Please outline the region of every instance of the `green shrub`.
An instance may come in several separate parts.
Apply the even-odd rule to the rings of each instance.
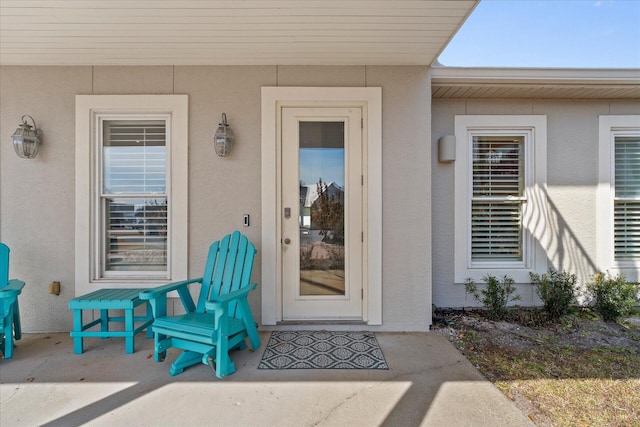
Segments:
[[[549,320],[556,320],[568,313],[570,306],[575,302],[575,295],[577,278],[574,274],[570,274],[564,271],[560,272],[550,267],[548,274],[542,274],[530,273],[530,277],[536,289],[537,294],[543,302],[544,306],[543,308],[547,315]]]
[[[631,312],[638,301],[638,284],[627,282],[624,274],[619,274],[614,277],[609,274],[598,273],[594,277],[592,282],[587,284],[587,292],[592,299],[595,310],[602,316],[604,320],[617,320],[618,318]]]
[[[477,301],[481,302],[488,311],[488,317],[495,320],[504,319],[507,313],[507,306],[509,302],[519,300],[521,296],[515,295],[516,290],[513,279],[506,275],[500,280],[490,274],[482,278],[486,284],[485,288],[479,291],[476,285],[470,277],[465,283],[465,288],[466,292],[472,295]]]

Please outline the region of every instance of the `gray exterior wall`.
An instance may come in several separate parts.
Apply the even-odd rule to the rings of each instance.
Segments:
[[[75,94],[189,94],[189,277],[199,277],[203,268],[208,244],[234,229],[241,229],[260,248],[261,231],[260,162],[260,87],[265,86],[377,86],[383,90],[383,305],[383,325],[379,330],[400,331],[427,330],[431,320],[431,278],[443,276],[431,272],[431,185],[430,80],[428,67],[296,67],[292,66],[211,67],[0,67],[0,180],[0,239],[11,247],[10,275],[27,282],[20,300],[23,332],[69,331],[72,323],[67,301],[75,296],[74,270],[75,194]],[[9,140],[23,114],[31,114],[44,132],[44,142],[38,158],[28,161],[16,157]],[[226,158],[216,157],[212,144],[212,137],[222,112],[226,112],[236,137],[232,155]],[[260,291],[253,293],[251,303],[256,319],[260,319]],[[47,288],[51,281],[61,281],[62,289],[60,296],[48,295]],[[254,280],[260,283],[260,251],[254,267]],[[251,214],[251,227],[242,229],[242,214]]]
[[[454,115],[547,115],[547,185],[548,201],[547,224],[551,242],[547,250],[550,267],[577,274],[580,282],[584,283],[596,270],[596,187],[598,179],[598,115],[613,115],[640,114],[640,100],[548,100],[434,99],[432,106],[432,193],[433,303],[439,307],[477,306],[472,297],[465,295],[464,284],[454,284],[454,164],[438,163],[437,142],[441,136],[454,134]],[[522,305],[537,305],[539,301],[531,285],[519,285]]]

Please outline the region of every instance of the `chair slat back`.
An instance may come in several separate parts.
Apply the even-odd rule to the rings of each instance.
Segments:
[[[238,263],[236,276],[239,284],[238,289],[248,286],[250,283],[254,259],[257,252],[254,245],[245,238],[246,243],[247,241],[246,249],[242,255],[243,257],[242,262]],[[232,315],[237,318],[241,317],[239,312],[237,309],[237,303],[233,301],[230,305],[230,312],[234,314]]]
[[[235,290],[232,285],[235,271],[235,267],[238,263],[238,255],[240,248],[240,243],[241,237],[239,233],[234,232],[232,235],[228,251],[226,262],[224,269],[223,276],[221,281],[215,281],[214,289],[212,289],[212,294],[219,296],[227,294]]]
[[[9,253],[10,251],[8,246],[0,242],[0,289],[4,288],[8,284],[9,278],[8,274],[9,266]]]
[[[204,312],[204,305],[211,295],[221,296],[238,290],[249,284],[256,250],[253,244],[249,242],[247,237],[238,232],[238,230],[218,241],[214,242],[210,247],[203,277],[203,281],[195,312]],[[232,302],[229,307],[229,315],[236,318],[236,303]]]

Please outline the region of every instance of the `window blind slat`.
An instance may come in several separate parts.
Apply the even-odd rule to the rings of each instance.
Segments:
[[[476,136],[473,141],[473,196],[521,196],[523,192],[523,186],[524,182],[522,173],[524,157],[523,158],[521,138],[504,138]]]
[[[487,260],[496,261],[517,261],[522,260],[522,236],[521,219],[522,201],[516,201],[508,203],[502,202],[497,203],[477,202],[472,202],[471,231],[471,252],[472,260],[477,261]]]
[[[152,271],[165,270],[167,265],[167,200],[162,198],[150,199],[118,199],[111,198],[105,199],[106,221],[106,254],[105,269],[112,271]]]
[[[103,183],[103,192],[107,194],[123,194],[134,193],[163,194],[166,190],[166,127],[164,121],[106,121],[103,125],[104,130],[103,159],[104,176]]]
[[[615,137],[615,197],[640,197],[640,136],[631,137],[621,136]]]
[[[616,201],[614,205],[614,251],[616,260],[624,261],[625,260],[635,260],[640,259],[640,201]]]

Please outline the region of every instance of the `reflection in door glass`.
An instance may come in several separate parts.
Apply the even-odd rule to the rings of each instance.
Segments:
[[[300,215],[299,219],[300,233],[300,295],[345,295],[345,227],[344,222],[345,172],[344,122],[299,122],[300,164]]]

